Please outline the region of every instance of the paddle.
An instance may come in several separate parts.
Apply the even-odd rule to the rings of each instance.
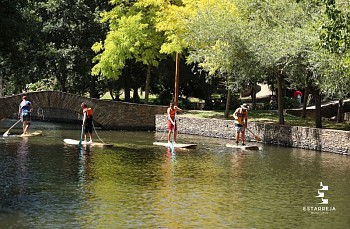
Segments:
[[[172,129],[173,135],[173,137],[171,143],[170,150],[171,148],[171,153],[174,154],[174,143],[175,139],[174,141],[175,129],[175,119],[174,121],[174,125]]]
[[[245,129],[246,129],[251,133],[253,134],[256,141],[261,141],[262,140],[259,136],[252,132],[249,128],[245,127]]]
[[[84,112],[83,122],[81,130],[80,140],[78,145],[81,146],[82,144],[83,135],[84,129],[84,127],[86,116]]]
[[[3,135],[4,136],[8,136],[10,130],[20,122],[20,120],[19,120],[9,128]]]
[[[82,125],[81,131],[80,140],[78,145],[81,146],[82,144],[83,135],[84,129],[84,125]]]

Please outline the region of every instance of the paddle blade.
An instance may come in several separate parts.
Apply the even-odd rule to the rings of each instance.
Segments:
[[[10,131],[6,131],[3,135],[4,137],[8,136],[9,132]]]
[[[261,141],[261,138],[259,136],[255,135],[254,136],[256,141]]]

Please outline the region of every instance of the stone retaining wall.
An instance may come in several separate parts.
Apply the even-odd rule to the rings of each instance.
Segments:
[[[39,92],[34,92],[26,93],[28,99],[32,102],[33,106],[32,119],[35,120],[51,121],[66,122],[81,122],[82,118],[82,111],[80,106],[82,102],[86,102],[94,111],[93,117],[95,125],[110,130],[154,130],[155,115],[165,113],[167,106],[157,106],[151,105],[130,103],[117,101],[92,99],[73,94],[55,91],[41,91]],[[24,94],[18,94],[20,95],[9,96],[0,98],[0,119],[5,118],[18,118],[18,107]]]
[[[311,128],[298,126],[293,126],[255,123],[250,122],[248,126],[251,131],[260,137],[265,144],[269,144],[278,145],[286,147],[293,147],[321,151],[350,155],[349,149],[350,147],[350,132],[346,131],[326,129]],[[227,138],[234,139],[234,134],[233,121],[231,120],[196,118],[191,118],[180,115],[177,116],[178,133],[197,135],[220,138]],[[167,125],[167,119],[166,115],[156,115],[156,131],[166,131]],[[247,131],[246,132],[246,139],[249,141],[254,141],[254,135]]]

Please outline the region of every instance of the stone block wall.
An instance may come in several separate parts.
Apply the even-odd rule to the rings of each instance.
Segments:
[[[278,125],[269,123],[257,123],[249,122],[248,127],[252,132],[260,137],[265,144],[277,145],[287,147],[293,147],[321,151],[350,155],[350,132],[348,131],[312,128],[297,126]],[[180,115],[177,116],[178,133],[198,135],[209,137],[224,138],[228,138],[233,139],[235,133],[232,120],[211,119],[201,118],[191,118]],[[167,119],[166,115],[156,115],[156,131],[166,131],[167,125]],[[254,135],[248,131],[246,131],[246,139],[249,141],[254,141]]]
[[[115,130],[154,130],[155,116],[157,114],[162,114],[166,112],[166,106],[158,106],[142,104],[129,103],[117,101],[91,99],[73,94],[54,91],[42,91],[38,92],[34,92],[26,93],[27,97],[31,101],[33,106],[32,119],[35,120],[54,121],[65,122],[81,122],[82,116],[82,111],[80,106],[82,102],[86,102],[94,111],[93,117],[95,125],[106,129]],[[18,94],[20,95],[9,96],[0,98],[0,119],[5,118],[18,118],[18,107],[24,94]]]

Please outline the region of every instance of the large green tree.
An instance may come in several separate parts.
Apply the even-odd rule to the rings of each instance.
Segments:
[[[94,44],[93,49],[97,54],[94,60],[96,64],[95,64],[91,72],[95,75],[101,75],[107,78],[112,78],[116,79],[121,76],[125,67],[125,63],[129,60],[133,59],[137,62],[141,62],[147,66],[145,90],[145,102],[148,103],[149,88],[151,76],[151,71],[153,66],[157,66],[162,56],[159,51],[164,38],[162,33],[156,31],[155,26],[155,15],[158,11],[158,7],[149,7],[143,4],[143,1],[132,2],[120,0],[118,1],[110,1],[114,5],[113,9],[103,14],[103,21],[108,22],[110,26],[109,31],[105,40]]]
[[[310,46],[314,45],[316,36],[313,30],[313,22],[314,18],[317,13],[317,6],[304,2],[298,2],[291,0],[287,1],[277,0],[259,1],[255,0],[243,1],[238,0],[237,6],[239,5],[244,19],[246,23],[246,31],[250,35],[246,37],[249,41],[251,49],[257,57],[260,63],[270,69],[274,69],[274,76],[277,80],[278,92],[279,123],[284,125],[283,107],[283,88],[284,82],[289,76],[288,68],[294,61],[298,54],[310,48]]]
[[[92,66],[92,58],[94,54],[91,47],[95,41],[102,38],[104,34],[103,24],[99,24],[99,12],[106,9],[107,5],[98,1],[74,0],[51,0],[39,2],[36,9],[41,18],[42,24],[42,30],[45,47],[44,53],[46,70],[45,75],[49,77],[53,76],[57,78],[61,90],[83,94],[90,88],[90,82],[94,83],[95,79],[90,77],[90,73]],[[94,96],[95,92],[92,84],[91,94]]]
[[[317,68],[320,74],[319,86],[322,92],[327,96],[334,98],[338,98],[339,102],[337,119],[339,122],[343,121],[343,99],[349,95],[350,87],[350,69],[349,65],[350,61],[350,2],[343,0],[333,1],[335,0],[323,0],[319,1],[324,5],[322,16],[321,24],[318,31],[320,39],[319,43],[321,48],[314,57],[313,60],[318,63]]]
[[[4,0],[0,2],[0,26],[1,30],[0,37],[0,95],[16,93],[22,92],[25,87],[25,85],[37,79],[38,68],[36,62],[38,58],[34,50],[41,47],[34,41],[38,40],[40,29],[38,25],[38,19],[32,10],[33,8],[33,1],[24,1],[20,0],[8,1]]]

